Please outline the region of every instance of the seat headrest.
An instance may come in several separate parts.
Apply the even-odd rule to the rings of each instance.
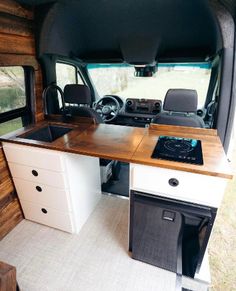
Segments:
[[[92,100],[91,95],[90,88],[85,85],[73,84],[69,84],[65,86],[64,91],[64,97],[65,103],[76,104],[88,104],[90,105]]]
[[[197,111],[198,99],[197,92],[196,90],[184,89],[169,89],[166,94],[164,102],[163,108],[165,111],[186,112],[195,112]]]

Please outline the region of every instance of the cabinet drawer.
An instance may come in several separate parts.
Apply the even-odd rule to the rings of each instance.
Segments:
[[[68,190],[60,189],[61,188],[56,188],[39,183],[35,183],[33,182],[27,181],[17,178],[12,178],[14,179],[14,183],[20,200],[24,200],[35,203],[44,204],[51,208],[59,210],[64,212],[68,212],[71,211],[69,196]]]
[[[12,163],[8,163],[13,178],[19,178],[36,183],[40,183],[58,188],[68,188],[67,186],[67,182],[66,178],[63,173],[46,170],[35,167],[30,167],[22,165]]]
[[[186,172],[154,167],[149,166],[135,165],[131,165],[131,189],[139,191],[163,196],[180,200],[187,201],[199,204],[208,205],[214,207],[219,207],[227,184],[227,180],[222,178]]]
[[[21,205],[26,219],[46,225],[52,227],[68,232],[72,233],[74,230],[74,228],[72,220],[72,215],[69,213],[64,213],[53,209],[42,204],[35,204],[27,201],[21,200]]]
[[[28,146],[24,146],[16,144],[13,144],[3,143],[4,151],[8,162],[10,162],[24,165],[29,166],[33,166],[39,168],[51,170],[56,171],[64,171],[64,169],[63,154],[55,151],[51,151],[46,149],[32,147]]]

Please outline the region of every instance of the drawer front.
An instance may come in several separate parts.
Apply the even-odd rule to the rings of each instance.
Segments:
[[[64,171],[64,169],[63,154],[55,151],[27,146],[17,145],[19,144],[13,144],[3,143],[3,146],[6,157],[8,162],[10,162],[24,165],[29,166],[33,166],[39,168],[51,170],[56,171]]]
[[[12,163],[8,163],[13,178],[19,178],[36,183],[40,183],[58,188],[68,188],[67,181],[65,176],[63,173],[46,170],[35,167],[30,167]]]
[[[68,190],[60,189],[61,188],[56,188],[39,183],[35,183],[33,182],[27,181],[17,178],[13,178],[16,189],[20,200],[25,200],[34,203],[39,203],[46,205],[51,208],[59,210],[64,212],[68,212],[72,210],[71,209]]]
[[[131,189],[171,198],[214,207],[219,207],[224,194],[225,188],[228,180],[221,178],[179,171],[172,170],[148,166],[136,165],[131,165]]]
[[[26,219],[46,225],[50,227],[56,228],[64,231],[72,233],[74,232],[74,228],[72,220],[72,215],[69,213],[64,213],[53,209],[42,204],[36,204],[26,201],[21,200],[21,205]]]

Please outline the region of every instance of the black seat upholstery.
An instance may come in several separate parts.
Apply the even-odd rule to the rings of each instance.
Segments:
[[[97,124],[98,123],[104,123],[104,122],[101,116],[93,109],[89,107],[92,101],[90,89],[85,85],[73,84],[69,84],[65,86],[64,91],[64,102],[70,105],[65,105],[65,109],[67,113],[73,116],[88,117],[93,117]],[[100,166],[105,167],[106,167],[109,163],[112,168],[112,176],[114,180],[118,180],[119,178],[120,166],[120,162],[116,161],[113,161],[105,159],[100,159]]]
[[[157,115],[152,121],[154,123],[161,124],[174,125],[194,127],[198,127],[202,128],[204,127],[204,123],[203,119],[196,114],[197,110],[198,97],[196,90],[184,89],[169,89],[165,97],[163,108],[164,111]]]
[[[65,109],[67,113],[73,116],[90,117],[94,118],[97,123],[103,123],[103,119],[102,118],[94,109],[90,108],[92,101],[90,89],[85,85],[73,84],[69,84],[65,86],[64,91],[64,99],[65,103],[70,104],[65,106]]]

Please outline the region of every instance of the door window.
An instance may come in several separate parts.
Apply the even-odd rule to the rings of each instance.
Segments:
[[[84,84],[84,83],[81,77],[77,71],[76,67],[72,65],[63,63],[56,63],[56,72],[57,84],[63,91],[65,86],[65,85],[70,84]]]

